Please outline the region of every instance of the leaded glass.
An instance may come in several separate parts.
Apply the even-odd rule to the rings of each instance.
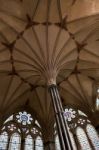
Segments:
[[[40,136],[39,135],[36,139],[35,144],[35,150],[43,150],[43,144],[42,140]]]
[[[72,108],[68,109],[66,108],[64,112],[64,115],[67,120],[70,121],[73,119],[71,118],[75,118],[76,110],[75,112]]]
[[[8,140],[8,136],[7,132],[3,132],[0,136],[0,150],[6,150],[7,148]]]
[[[31,115],[32,114],[30,114],[25,111],[21,112],[11,115],[12,116],[8,118],[5,122],[4,126],[2,128],[2,132],[3,132],[0,136],[0,150],[7,150],[7,146],[9,150],[21,150],[21,146],[23,147],[24,146],[24,149],[27,150],[33,150],[34,147],[35,149],[36,150],[43,150],[43,143],[41,138],[42,134],[40,129],[41,127],[37,120],[33,119]],[[21,145],[21,136],[25,136],[26,138],[24,144],[24,145]],[[8,137],[7,133],[9,133],[10,137],[8,141]],[[9,140],[9,144],[8,142]],[[5,132],[6,131],[8,132]]]
[[[81,127],[77,127],[76,132],[78,141],[79,141],[81,148],[81,150],[93,150],[91,148],[88,140],[86,134],[82,128]]]
[[[31,130],[31,131],[35,136],[38,132],[38,131],[34,126]]]
[[[20,150],[20,146],[21,140],[20,135],[18,133],[14,133],[11,137],[9,150]]]
[[[86,121],[85,119],[79,118],[78,120],[78,124],[84,125]]]
[[[33,140],[31,136],[32,135],[28,135],[25,140],[25,150],[33,150]]]
[[[86,130],[91,141],[95,149],[95,150],[99,150],[99,137],[93,126],[90,124],[88,124],[86,128]]]
[[[9,126],[8,124],[8,128],[10,131],[14,131],[16,128],[16,126],[14,124],[10,124]]]
[[[33,120],[31,116],[31,114],[29,114],[25,111],[23,112],[19,112],[18,116],[17,114],[16,117],[19,123],[20,123],[24,124],[22,125],[31,124],[32,119]]]

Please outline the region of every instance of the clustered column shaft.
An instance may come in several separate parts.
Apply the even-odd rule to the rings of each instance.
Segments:
[[[61,101],[58,90],[56,85],[50,85],[49,87],[49,91],[51,96],[54,109],[56,122],[58,132],[60,144],[62,150],[70,150],[74,149],[72,147],[71,141],[69,135],[67,123],[65,120],[63,112],[64,112],[63,109]]]

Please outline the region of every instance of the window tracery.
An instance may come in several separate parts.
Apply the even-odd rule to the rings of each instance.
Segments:
[[[89,122],[90,124],[90,121],[87,116],[86,114],[79,110],[75,110],[70,108],[66,108],[64,112],[65,119],[67,120],[68,125],[71,130],[74,130],[79,126],[84,128]],[[67,112],[67,116],[66,114]]]
[[[16,126],[14,124],[10,124],[9,126],[8,124],[8,130],[12,131],[16,130]]]
[[[88,119],[87,115],[80,110],[74,110],[70,108],[66,108],[64,112],[65,119],[66,119],[68,124],[69,130],[74,136],[72,137],[76,137],[74,138],[76,139],[72,138],[73,149],[75,146],[74,142],[73,144],[73,139],[75,141],[76,141],[76,146],[78,147],[79,150],[79,146],[81,146],[81,150],[85,150],[88,149],[92,150],[91,149],[92,146],[93,144],[96,149],[97,150],[99,149],[99,138],[95,130],[91,124],[90,120]],[[91,140],[91,143],[88,142]],[[70,139],[71,137],[71,136],[70,134]],[[66,114],[67,112],[67,116]],[[87,133],[86,131],[87,129]]]
[[[24,125],[31,124],[32,120],[33,120],[31,116],[31,114],[29,114],[25,111],[23,112],[19,112],[16,116],[17,121],[20,123],[22,123],[22,125]]]
[[[68,124],[69,133],[70,137],[73,147],[74,150],[80,149],[83,150],[92,150],[93,148],[94,147],[95,150],[98,150],[99,148],[99,137],[96,131],[95,130],[95,129],[91,124],[90,120],[88,119],[87,115],[80,110],[75,110],[72,108],[66,108],[64,112],[64,116]],[[57,133],[56,124],[54,124],[55,132],[55,145],[57,150],[60,150],[60,146],[59,139]],[[91,146],[93,145],[93,147]]]
[[[3,125],[2,130],[1,132],[2,132],[0,136],[0,150],[3,149],[1,150],[5,149],[6,150],[8,146],[8,149],[11,150],[21,150],[22,142],[23,140],[24,142],[24,146],[25,150],[33,150],[33,148],[34,146],[36,150],[43,150],[43,145],[42,138],[41,127],[37,120],[34,118],[32,118],[31,114],[30,114],[25,111],[21,112],[11,115],[4,123],[4,127]]]
[[[64,115],[67,120],[69,121],[73,120],[71,119],[76,117],[76,110],[75,112],[72,108],[68,109],[66,108],[64,111]]]
[[[81,118],[79,118],[77,123],[81,125],[84,125],[86,121],[85,119]]]
[[[24,111],[22,112],[20,114],[20,112],[13,115],[13,120],[8,118],[7,121],[4,122],[4,126],[3,126],[1,135],[0,136],[0,149],[6,148],[8,144],[8,140],[10,136],[10,139],[9,150],[17,150],[21,149],[21,143],[22,141],[21,134],[23,135],[25,140],[24,145],[25,150],[32,150],[35,145],[35,147],[36,150],[43,150],[43,144],[42,139],[41,128],[37,120],[36,120],[28,113]],[[99,149],[99,138],[95,130],[91,124],[90,120],[88,119],[87,115],[82,112],[78,110],[71,109],[66,108],[66,109],[64,112],[65,120],[66,118],[69,127],[71,142],[72,140],[73,148],[76,150],[77,148],[77,139],[75,145],[75,138],[74,134],[75,134],[78,140],[79,146],[80,144],[82,148],[80,149],[85,150],[84,147],[86,144],[87,149],[91,149],[91,147],[88,139],[92,140],[91,141],[91,142],[95,148],[97,150]],[[59,150],[60,150],[60,146],[58,137],[57,136],[56,137],[57,133],[56,131],[55,137],[55,141],[56,149]],[[21,121],[21,122],[17,120],[20,119]],[[86,134],[87,131],[87,136]],[[23,123],[24,122],[26,123]]]

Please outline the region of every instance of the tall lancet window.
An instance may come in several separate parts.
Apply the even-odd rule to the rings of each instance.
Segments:
[[[35,144],[35,150],[43,150],[43,144],[42,140],[40,136],[39,135],[36,139]]]
[[[38,150],[42,150],[44,149],[43,144],[41,129],[41,127],[38,121],[34,118],[33,118],[31,114],[25,111],[21,111],[23,112],[18,112],[10,116],[10,117],[5,120],[3,126],[1,130],[0,141],[0,150],[22,150],[20,149],[29,150],[34,150],[32,149]]]
[[[0,136],[0,150],[6,150],[7,148],[8,140],[8,136],[7,132],[3,132]]]
[[[99,137],[94,127],[90,124],[88,124],[86,128],[87,133],[89,137],[89,138],[91,141],[93,145],[95,150],[99,150]]]
[[[33,145],[34,147],[33,143],[33,139],[31,135],[28,135],[25,140],[25,150],[33,150]]]
[[[70,134],[70,136],[73,147],[74,150],[78,149],[85,150],[93,150],[93,146],[95,150],[99,150],[99,138],[97,133],[94,127],[92,126],[90,121],[88,117],[85,113],[80,110],[76,110],[75,108],[75,110],[72,108],[66,108],[64,114],[66,120],[68,124],[69,130],[72,134]]]
[[[76,132],[77,137],[81,147],[81,150],[92,150],[88,141],[88,139],[85,132],[84,131],[81,127],[77,127]]]
[[[9,150],[22,150],[20,149],[21,147],[20,148],[21,144],[21,138],[19,134],[17,133],[13,133],[15,134],[12,134],[10,142]]]

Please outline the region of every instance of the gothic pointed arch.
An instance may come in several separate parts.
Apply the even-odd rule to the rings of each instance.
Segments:
[[[38,121],[34,118],[33,118],[31,114],[24,110],[11,115],[10,117],[5,120],[3,126],[1,130],[0,141],[0,147],[3,148],[10,150],[14,149],[19,150],[21,150],[23,148],[26,150],[33,150],[33,148],[38,149],[44,150],[43,149],[43,142],[42,138],[41,127]]]

